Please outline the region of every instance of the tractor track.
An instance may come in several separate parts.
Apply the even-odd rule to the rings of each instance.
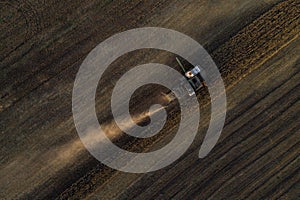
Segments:
[[[299,4],[296,0],[278,1],[272,1],[248,3],[236,2],[232,11],[221,13],[226,20],[232,20],[228,27],[219,25],[227,23],[209,14],[206,19],[198,10],[211,8],[225,10],[229,4],[212,5],[205,0],[201,3],[173,1],[170,7],[170,1],[151,2],[147,1],[132,1],[124,6],[125,1],[89,1],[88,5],[78,1],[52,2],[51,5],[41,1],[35,2],[22,2],[17,10],[17,18],[20,28],[11,48],[1,48],[0,77],[0,106],[1,156],[0,175],[2,175],[0,198],[43,198],[74,199],[87,197],[106,199],[117,198],[154,199],[211,198],[215,199],[227,197],[246,198],[290,198],[295,196],[297,192],[296,186],[299,182],[299,139],[299,98]],[[228,114],[224,130],[218,143],[209,156],[199,161],[196,157],[208,120],[204,119],[201,123],[200,137],[196,140],[186,154],[170,166],[156,172],[145,174],[126,174],[111,169],[101,164],[89,155],[78,139],[71,114],[71,94],[75,75],[83,59],[93,47],[111,35],[124,30],[144,26],[160,26],[181,31],[200,41],[209,51],[220,70],[226,86],[228,101]],[[171,121],[162,135],[143,141],[126,141],[124,149],[147,150],[158,142],[170,140],[179,120],[179,113],[175,108],[171,113]],[[106,85],[102,92],[108,95],[99,97],[96,106],[100,113],[105,113],[110,102],[108,97],[113,85]],[[174,64],[170,57],[164,58],[165,54],[137,52],[139,59],[145,62],[154,59]],[[209,98],[207,91],[203,90],[197,95],[203,110],[203,116],[209,116]],[[132,58],[120,58],[115,66],[122,62],[131,67],[138,63]],[[12,21],[0,29],[16,30]],[[14,4],[4,0],[2,4],[15,11]],[[119,74],[113,74],[104,79],[100,84],[104,84]],[[200,19],[205,19],[214,25],[218,25],[214,30]],[[104,122],[110,119],[108,115],[99,116],[99,121]],[[201,28],[187,25],[197,23]],[[26,15],[25,20],[20,18],[20,14]],[[258,88],[252,88],[248,85],[258,85]]]
[[[254,70],[265,62],[271,57],[275,55],[281,49],[288,45],[298,37],[296,32],[298,24],[297,25],[298,16],[296,15],[297,9],[293,10],[295,11],[289,9],[289,2],[285,2],[275,7],[271,10],[255,21],[244,29],[243,29],[226,43],[212,53],[213,58],[217,58],[215,61],[222,66],[220,70],[222,74],[225,74],[224,79],[225,83],[231,87],[237,83],[244,75],[249,73]],[[225,51],[231,49],[238,43],[241,49],[248,48],[249,44],[253,43],[255,41],[257,45],[255,49],[245,56],[244,56],[242,52],[248,52],[248,49],[241,51],[237,48],[231,55],[227,55],[224,60],[218,55],[223,55]],[[254,36],[243,41],[242,40],[248,32],[252,32],[257,29],[261,29],[256,25],[261,26],[266,25],[260,22],[263,21],[268,24],[269,29],[262,33],[258,32],[258,37]],[[286,16],[284,17],[291,19],[284,22],[277,23],[273,18],[281,19],[279,17],[286,13],[288,9],[290,16]],[[278,37],[282,39],[277,43],[272,43],[268,42],[266,37],[270,37],[271,34],[275,41]],[[277,27],[279,23],[282,29],[291,30],[291,34],[287,34],[281,30],[276,31],[273,27]],[[267,52],[269,53],[261,57],[261,54]],[[135,194],[141,195],[137,190]],[[290,91],[290,93],[295,94],[295,91]],[[243,60],[248,60],[252,62],[246,62]],[[195,168],[192,164],[190,168]],[[173,181],[169,183],[173,186]],[[238,56],[234,55],[237,51]],[[150,185],[145,184],[146,188]],[[298,89],[296,85],[294,89]],[[153,198],[157,198],[157,196],[153,196]],[[283,5],[287,7],[282,8]],[[273,16],[275,12],[277,15]],[[246,63],[243,65],[239,63]],[[190,171],[189,168],[185,170]],[[99,180],[103,180],[100,177]],[[164,186],[168,188],[168,185]],[[294,5],[291,7],[295,8]],[[143,196],[140,197],[143,199]],[[185,196],[186,194],[182,195]]]

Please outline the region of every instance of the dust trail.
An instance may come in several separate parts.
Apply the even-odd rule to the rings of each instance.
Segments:
[[[126,119],[122,121],[121,122],[124,128],[126,129],[121,131],[115,122],[111,122],[101,125],[101,130],[105,133],[106,137],[113,141],[114,140],[118,138],[122,135],[122,132],[125,132],[131,128],[131,121],[128,119]],[[86,144],[90,146],[99,145],[103,140],[104,139],[102,134],[100,134],[100,130],[94,128],[94,129],[89,130],[87,136],[81,140],[84,140]],[[150,117],[164,109],[165,108],[161,107],[150,112],[151,111],[140,113],[142,114],[132,116],[131,119],[137,124],[142,122],[146,119]]]
[[[51,149],[45,152],[30,152],[32,153],[25,152],[13,159],[13,161],[4,166],[1,166],[0,171],[0,176],[2,180],[0,183],[0,187],[4,196],[8,197],[10,194],[14,194],[16,189],[15,186],[18,186],[18,191],[27,191],[35,188],[42,184],[47,180],[51,181],[50,178],[54,175],[58,175],[61,170],[69,166],[81,157],[86,157],[86,149],[79,138],[68,142],[60,146]],[[121,136],[122,132],[114,122],[110,122],[105,124],[101,125],[102,130],[103,130],[108,138],[113,141]],[[92,128],[84,139],[94,145],[101,145],[102,137],[98,130]],[[152,112],[145,112],[139,115],[132,116],[132,120],[138,123],[153,115],[163,109],[163,107]],[[18,193],[19,196],[11,196],[13,199],[23,195],[22,193]],[[124,120],[124,124],[129,124],[129,120]],[[128,130],[131,126],[127,126]],[[47,177],[43,176],[47,173]]]

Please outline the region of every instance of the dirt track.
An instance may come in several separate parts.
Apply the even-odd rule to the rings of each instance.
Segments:
[[[254,199],[266,197],[280,198],[292,198],[299,194],[299,137],[299,55],[299,5],[294,1],[285,1],[276,5],[277,1],[236,1],[232,3],[203,1],[199,3],[191,2],[171,2],[151,3],[139,2],[125,3],[120,1],[100,3],[91,0],[88,5],[76,1],[61,3],[27,2],[19,3],[2,0],[1,17],[1,65],[0,107],[1,133],[0,198],[86,197],[97,197],[103,199],[115,197],[122,198],[128,197],[141,199],[158,198],[200,198],[250,197]],[[208,123],[209,109],[207,92],[203,90],[198,95],[201,105],[202,124],[199,132],[200,136],[182,158],[167,168],[148,174],[130,174],[118,172],[100,164],[85,150],[78,137],[73,122],[71,110],[71,97],[73,84],[77,70],[87,53],[100,42],[111,35],[126,29],[146,26],[157,26],[175,29],[192,37],[202,44],[211,54],[218,66],[226,85],[228,102],[228,111],[226,125],[218,144],[204,160],[197,159],[197,153]],[[122,71],[126,71],[130,66],[154,60],[174,66],[172,55],[159,52],[148,52],[140,51],[135,56],[120,58],[112,67],[122,64]],[[102,89],[97,100],[98,121],[105,123],[110,117],[107,111],[110,102],[107,97],[119,75],[114,73],[115,77],[108,77],[99,83]],[[141,151],[159,141],[163,143],[172,137],[172,132],[180,114],[175,109],[172,113],[172,121],[165,131],[153,140],[127,142],[124,147]]]

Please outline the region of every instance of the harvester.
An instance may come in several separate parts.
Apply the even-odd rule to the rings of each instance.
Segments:
[[[181,69],[184,74],[184,77],[182,77],[181,82],[181,83],[178,87],[174,89],[174,93],[175,91],[176,95],[172,92],[171,92],[167,94],[163,93],[164,96],[168,103],[172,102],[176,97],[180,97],[185,95],[186,93],[190,96],[192,96],[196,94],[195,92],[197,91],[206,85],[203,78],[200,73],[201,69],[202,70],[200,66],[196,65],[197,66],[194,66],[188,70],[187,71],[181,62],[180,62],[179,58],[176,57],[176,61],[177,61]],[[188,81],[191,86],[192,87],[186,87],[186,85],[184,84],[186,80]]]

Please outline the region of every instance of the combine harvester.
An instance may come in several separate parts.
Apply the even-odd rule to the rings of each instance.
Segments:
[[[183,72],[185,76],[184,78],[183,76],[181,81],[182,83],[181,85],[174,89],[174,91],[179,98],[183,96],[184,96],[187,92],[189,96],[191,96],[195,95],[195,92],[202,88],[206,86],[205,82],[203,78],[200,73],[201,69],[202,70],[200,66],[197,65],[187,71],[186,70],[183,65],[180,61],[179,58],[176,57],[176,59]],[[165,98],[168,102],[168,104],[172,102],[176,97],[174,93],[172,92],[171,92],[167,94],[163,93],[163,94]],[[193,89],[187,88],[184,83],[187,79]]]

